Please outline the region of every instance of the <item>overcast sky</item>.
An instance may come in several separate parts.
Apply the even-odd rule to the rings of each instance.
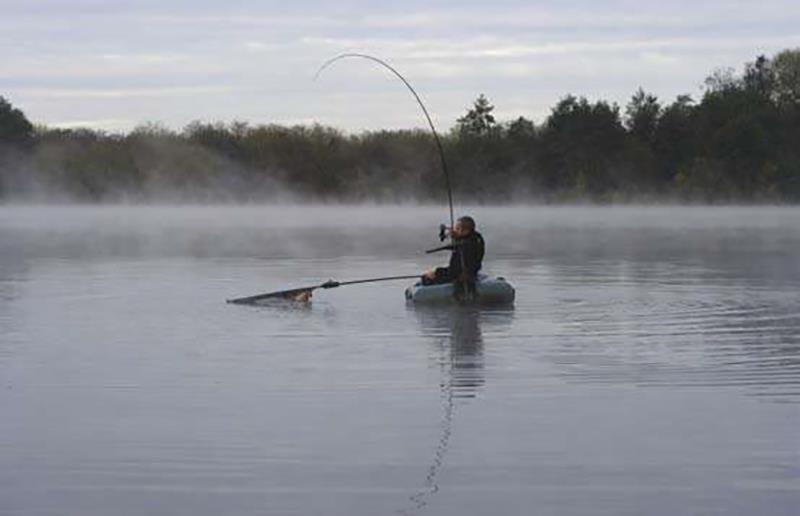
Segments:
[[[422,127],[424,122],[412,99],[397,81],[368,61],[342,61],[314,81],[315,70],[325,59],[345,51],[371,52],[395,65],[416,86],[440,126],[449,128],[480,92],[488,95],[501,120],[523,115],[540,122],[559,98],[569,93],[624,103],[640,85],[667,101],[684,92],[697,97],[704,77],[716,67],[739,67],[759,54],[800,47],[800,4],[799,0],[699,1],[483,1],[438,2],[410,0],[405,2],[206,0],[0,0],[0,94],[24,110],[33,121],[55,126],[83,126],[124,131],[144,122],[157,120],[177,129],[194,119],[287,124],[317,122],[350,130]]]

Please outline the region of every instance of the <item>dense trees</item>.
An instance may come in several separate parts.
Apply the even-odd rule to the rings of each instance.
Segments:
[[[618,106],[601,101],[590,103],[587,99],[568,96],[559,102],[553,110],[542,131],[540,140],[542,157],[541,162],[545,189],[560,192],[574,191],[580,196],[601,194],[610,189],[615,189],[618,178],[615,172],[620,163],[620,154],[625,144],[625,130],[621,123]]]
[[[0,95],[0,199],[8,195],[6,183],[11,182],[11,178],[24,173],[21,169],[26,159],[30,147],[34,140],[34,128],[22,111],[14,107],[4,98]]]
[[[11,144],[18,145],[28,143],[33,139],[34,128],[20,109],[15,108],[4,98],[0,96],[0,145],[7,144]]]
[[[640,88],[624,106],[568,95],[562,98],[539,126],[522,116],[505,123],[495,119],[492,104],[483,94],[443,139],[458,198],[485,202],[530,199],[560,201],[587,199],[604,202],[665,198],[715,202],[797,202],[800,195],[800,50],[786,50],[771,58],[761,56],[746,65],[740,74],[726,68],[710,74],[702,97],[696,102],[686,94],[666,103]],[[380,131],[349,135],[330,127],[229,124],[194,122],[178,133],[151,123],[122,136],[87,130],[34,129],[23,113],[0,97],[0,197],[51,195],[55,193],[82,200],[265,200],[290,194],[305,198],[347,200],[431,200],[444,198],[443,182],[433,141],[426,131]]]
[[[484,94],[480,94],[475,101],[472,108],[465,115],[457,120],[456,133],[462,137],[484,137],[490,135],[496,128],[496,122],[495,117],[491,114],[494,108]]]
[[[787,50],[778,54],[774,59],[772,63],[773,69],[775,75],[774,90],[775,99],[779,105],[786,106],[796,106],[800,101],[800,51]]]

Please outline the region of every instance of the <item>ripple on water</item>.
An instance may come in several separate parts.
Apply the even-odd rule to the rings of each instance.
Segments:
[[[753,291],[736,285],[706,285],[698,290],[692,280],[684,283],[638,282],[612,281],[582,297],[566,296],[562,289],[551,305],[541,304],[530,316],[555,320],[556,324],[542,325],[544,331],[534,337],[544,339],[547,359],[558,366],[559,375],[569,381],[607,384],[628,383],[644,386],[741,387],[751,394],[768,398],[771,392],[782,401],[800,401],[800,299],[794,293],[771,289]]]

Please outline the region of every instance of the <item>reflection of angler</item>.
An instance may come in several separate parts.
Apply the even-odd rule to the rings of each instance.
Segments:
[[[427,470],[426,476],[422,486],[415,494],[409,497],[412,507],[397,512],[401,514],[408,515],[419,513],[428,503],[429,498],[439,490],[438,481],[438,476],[444,461],[449,445],[452,429],[454,406],[453,373],[452,375],[453,363],[452,357],[448,360],[445,353],[447,346],[442,341],[441,346],[443,352],[440,361],[440,366],[442,374],[442,379],[440,383],[440,400],[442,408],[442,417],[440,422],[441,430],[439,439],[434,452],[432,461]]]
[[[458,311],[461,312],[452,320],[452,332],[450,342],[450,352],[451,366],[449,378],[454,389],[455,397],[460,398],[475,398],[478,389],[485,383],[483,372],[483,340],[480,325],[480,311],[467,308]]]
[[[435,311],[416,311],[425,323],[430,316],[437,327],[443,323],[451,329],[449,337],[438,340],[440,351],[439,365],[441,374],[440,388],[440,400],[442,412],[439,438],[421,488],[409,498],[412,507],[397,512],[407,515],[418,514],[429,502],[429,498],[439,491],[438,479],[448,449],[452,431],[455,403],[456,398],[474,398],[476,390],[484,383],[482,373],[483,345],[479,322],[480,315],[478,310],[459,308],[455,310]]]

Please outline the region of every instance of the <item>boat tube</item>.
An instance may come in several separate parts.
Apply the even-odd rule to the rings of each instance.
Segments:
[[[470,302],[478,304],[489,304],[493,305],[508,304],[513,304],[515,297],[515,288],[502,277],[491,277],[484,275],[479,275],[476,284],[477,298]],[[420,281],[406,289],[405,294],[406,300],[411,303],[418,304],[455,303],[459,301],[455,298],[453,283],[449,283],[424,286]]]

